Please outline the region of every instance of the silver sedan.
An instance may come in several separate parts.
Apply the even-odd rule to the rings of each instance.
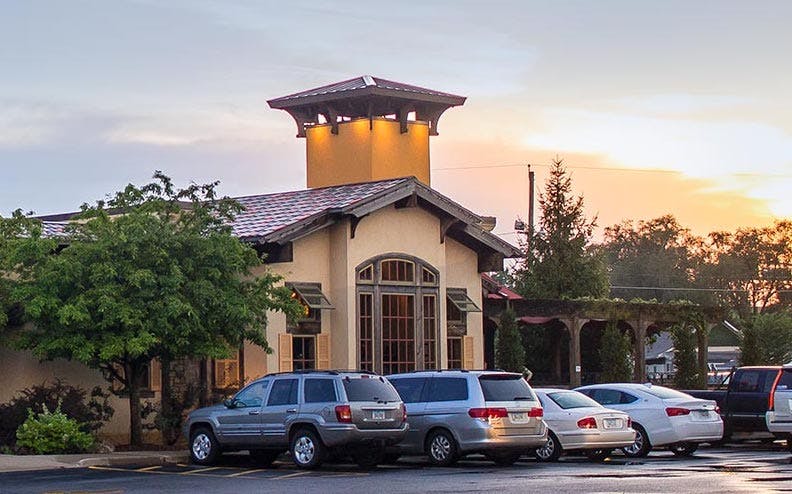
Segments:
[[[626,413],[604,407],[592,399],[578,392],[564,389],[534,389],[544,408],[544,419],[548,426],[548,441],[541,447],[536,449],[534,455],[541,461],[555,461],[565,452],[579,452],[594,460],[601,460],[609,456],[613,449],[620,448],[631,445],[635,439],[635,432],[631,427],[630,417]]]

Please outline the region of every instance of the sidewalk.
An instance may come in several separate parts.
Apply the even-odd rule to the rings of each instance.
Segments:
[[[0,455],[0,473],[6,472],[38,470],[62,468],[82,468],[90,466],[110,466],[133,465],[142,467],[160,465],[170,463],[186,463],[189,459],[188,451],[154,451],[120,452],[105,454],[42,455]]]

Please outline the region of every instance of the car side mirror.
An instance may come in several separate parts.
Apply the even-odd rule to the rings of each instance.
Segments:
[[[227,408],[231,409],[236,408],[237,404],[237,402],[234,398],[230,398],[223,401],[223,405]]]

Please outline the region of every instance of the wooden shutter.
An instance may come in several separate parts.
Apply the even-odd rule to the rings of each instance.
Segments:
[[[215,388],[224,389],[240,385],[239,384],[239,361],[236,359],[218,359],[214,361],[214,366]]]
[[[474,360],[474,340],[473,336],[464,336],[462,339],[463,365],[463,369],[474,369],[475,365]]]
[[[279,370],[281,372],[290,372],[293,370],[292,341],[292,337],[290,334],[282,333],[278,335],[278,348]]]
[[[316,335],[316,368],[320,370],[329,370],[331,361],[330,356],[330,341],[329,334],[321,334]]]
[[[162,382],[161,365],[159,359],[152,359],[149,363],[149,387],[151,391],[161,391],[162,387]]]

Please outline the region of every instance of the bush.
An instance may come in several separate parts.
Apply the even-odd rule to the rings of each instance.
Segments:
[[[517,326],[515,313],[511,310],[506,310],[501,313],[500,324],[496,332],[495,351],[496,366],[501,369],[512,372],[522,372],[525,368],[525,352],[519,330]]]
[[[672,327],[670,331],[674,346],[674,365],[675,369],[674,380],[674,386],[680,389],[695,389],[699,387],[700,383],[698,372],[697,344],[694,330],[689,324],[683,323]]]
[[[0,404],[0,448],[4,447],[13,449],[16,445],[17,440],[16,431],[27,419],[29,410],[38,413],[42,412],[46,409],[53,410],[59,408],[63,414],[79,423],[82,431],[88,433],[92,433],[99,429],[103,423],[110,419],[114,412],[108,403],[109,394],[104,392],[98,387],[94,388],[89,397],[84,389],[77,387],[71,386],[60,380],[56,380],[53,384],[44,383],[20,391],[18,396],[14,398],[8,403]]]
[[[24,423],[20,426],[16,433],[18,447],[28,450],[36,454],[54,454],[81,453],[86,451],[94,445],[94,437],[89,433],[82,431],[78,422],[62,413],[59,406],[53,413],[44,405],[43,412],[37,414],[28,409],[28,416]]]
[[[600,344],[599,355],[602,368],[602,372],[600,376],[600,381],[605,383],[616,382],[631,382],[633,370],[632,359],[632,347],[630,337],[619,330],[615,323],[609,322],[603,332]]]

